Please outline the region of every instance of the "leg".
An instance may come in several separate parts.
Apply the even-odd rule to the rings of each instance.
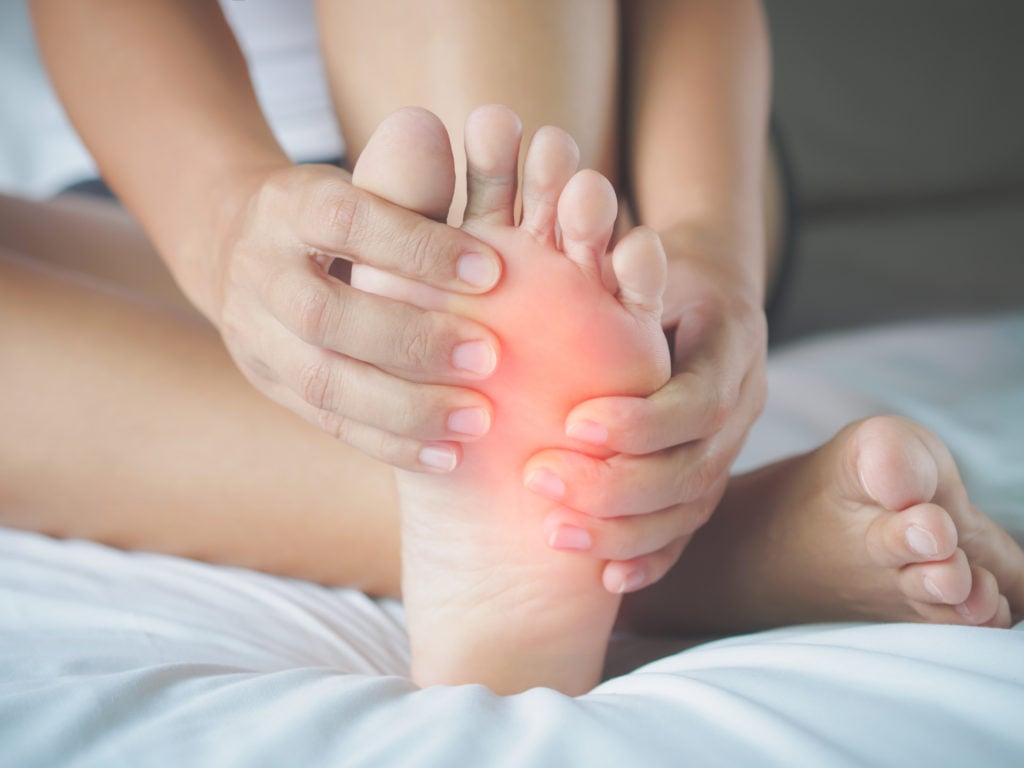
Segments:
[[[935,436],[919,425],[892,417],[878,417],[847,427],[822,448],[734,479],[713,518],[698,534],[674,570],[663,582],[638,595],[626,606],[630,624],[661,633],[728,632],[805,622],[841,620],[887,620],[1003,626],[1024,614],[1024,552],[1007,534],[970,504],[950,453]]]
[[[29,201],[0,194],[0,247],[52,266],[92,276],[125,287],[154,301],[193,313],[192,306],[181,293],[163,262],[139,226],[126,210],[114,201],[69,193],[45,202]]]
[[[583,166],[594,168],[615,182],[617,155],[617,92],[619,36],[617,3],[612,0],[577,0],[554,3],[538,0],[513,3],[482,3],[460,0],[412,4],[387,0],[383,2],[319,2],[318,11],[324,56],[335,104],[351,158],[357,159],[377,125],[389,114],[406,105],[418,105],[438,114],[451,135],[459,181],[452,210],[454,221],[459,221],[465,204],[463,124],[470,111],[481,104],[501,103],[509,106],[522,117],[527,137],[544,124],[556,125],[568,131],[580,145]],[[406,62],[429,62],[429,66],[406,66]],[[529,41],[528,55],[524,55],[524,39]]]
[[[450,475],[399,474],[403,538],[403,588],[413,654],[413,677],[419,684],[482,682],[505,694],[541,684],[577,694],[596,683],[619,600],[600,586],[601,561],[548,548],[544,541],[560,532],[543,530],[542,522],[551,504],[524,489],[521,472],[527,458],[542,445],[571,445],[561,431],[566,413],[580,400],[600,394],[650,393],[668,379],[668,350],[659,324],[665,265],[659,242],[649,231],[637,231],[620,241],[609,263],[604,255],[615,218],[615,197],[609,183],[591,171],[572,176],[577,154],[571,139],[561,130],[547,129],[536,134],[525,163],[523,223],[513,227],[517,157],[521,125],[507,109],[491,107],[475,111],[467,121],[466,136],[470,181],[465,228],[498,249],[507,263],[502,285],[488,296],[469,299],[419,293],[416,298],[428,306],[447,306],[488,323],[502,339],[502,358],[494,378],[480,387],[494,405],[493,427],[485,438],[465,446],[462,465]],[[353,177],[379,194],[408,194],[407,176],[391,152],[369,143]],[[403,127],[426,130],[404,110],[381,127],[386,136]],[[563,250],[556,249],[556,206]],[[360,271],[353,271],[353,284],[361,283]]]
[[[67,218],[46,237],[14,226],[46,220],[53,207],[18,202],[15,217],[7,199],[0,201],[4,238],[48,259],[51,265],[0,248],[0,421],[0,522],[62,536],[86,537],[113,544],[259,568],[330,583],[358,586],[376,594],[397,594],[399,577],[397,501],[389,469],[339,444],[257,394],[235,369],[215,333],[194,315],[124,289],[125,282],[141,287],[138,273],[122,274],[118,262],[140,263],[148,254],[125,250],[134,239],[102,218],[81,213],[88,226],[80,230]],[[51,266],[77,260],[80,247],[101,249],[100,242],[114,249],[103,268],[121,287]],[[95,273],[97,262],[83,259]]]

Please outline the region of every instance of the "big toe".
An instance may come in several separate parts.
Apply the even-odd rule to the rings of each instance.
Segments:
[[[438,117],[425,109],[409,107],[393,112],[378,127],[370,138],[353,171],[353,184],[400,206],[440,221],[446,220],[452,199],[455,182],[454,162],[448,133]]]
[[[853,472],[849,484],[850,495],[855,500],[871,501],[890,511],[901,511],[913,505],[934,500],[939,487],[939,466],[933,451],[915,426],[901,418],[882,416],[868,419],[855,426],[848,444]]]

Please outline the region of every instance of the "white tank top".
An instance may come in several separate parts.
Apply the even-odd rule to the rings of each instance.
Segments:
[[[220,0],[247,60],[258,98],[274,134],[289,156],[296,161],[326,160],[344,155],[344,146],[331,104],[321,59],[312,0]],[[51,88],[35,46],[26,0],[1,0],[0,5],[0,191],[34,197],[49,197],[72,183],[98,176],[95,164],[73,130]]]

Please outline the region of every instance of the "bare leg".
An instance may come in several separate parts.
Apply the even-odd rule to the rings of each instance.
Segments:
[[[1012,617],[1024,617],[1024,554],[1011,537],[971,505],[950,453],[934,435],[919,425],[893,417],[878,417],[849,426],[821,448],[734,479],[711,521],[696,536],[675,569],[662,582],[630,599],[626,609],[632,626],[659,633],[727,632],[814,621],[849,620],[890,620],[1007,626]]]
[[[84,208],[65,218],[63,204],[41,205],[3,198],[0,206],[6,250],[0,249],[0,421],[0,522],[56,535],[84,537],[118,545],[249,566],[330,583],[358,586],[376,594],[397,594],[399,573],[397,503],[390,469],[330,439],[256,393],[238,373],[214,332],[191,312],[175,306],[174,287],[136,230],[112,213],[95,215]],[[118,280],[121,285],[74,273],[55,264],[79,266]],[[124,284],[157,294],[144,297]]]
[[[615,183],[617,143],[618,11],[614,0],[576,0],[554,3],[538,0],[513,3],[480,3],[468,0],[415,3],[375,0],[362,2],[320,2],[318,6],[322,43],[332,94],[352,161],[356,160],[380,121],[396,110],[413,104],[437,113],[451,135],[458,181],[452,210],[453,222],[459,223],[465,204],[463,125],[470,111],[481,104],[498,103],[509,105],[522,119],[527,140],[542,125],[556,125],[568,131],[579,144],[583,167],[595,168]],[[418,66],[412,62],[429,62],[429,66]]]

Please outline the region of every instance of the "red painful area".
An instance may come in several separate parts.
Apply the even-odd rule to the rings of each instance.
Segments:
[[[652,345],[659,335],[633,317],[605,287],[559,251],[540,245],[522,230],[507,230],[494,237],[477,234],[505,256],[505,268],[501,283],[486,296],[457,298],[450,309],[477,320],[492,329],[501,341],[501,358],[494,376],[477,386],[494,404],[493,430],[482,440],[465,446],[463,463],[457,474],[473,474],[490,483],[512,474],[517,479],[527,458],[541,448],[566,447],[602,456],[595,448],[564,436],[565,417],[576,405],[591,398],[616,395],[646,396],[664,383],[664,371]]]

